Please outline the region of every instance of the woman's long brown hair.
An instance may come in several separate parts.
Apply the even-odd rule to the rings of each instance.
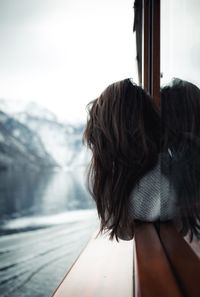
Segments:
[[[161,90],[161,106],[162,146],[161,150],[165,153],[170,149],[172,156],[168,158],[166,162],[167,166],[162,166],[163,173],[167,176],[175,191],[177,199],[177,211],[181,225],[180,231],[185,235],[189,233],[191,241],[194,235],[200,240],[200,89],[192,83],[177,78],[172,80],[172,82]]]
[[[108,231],[111,239],[120,235],[132,238],[134,233],[134,218],[129,218],[128,213],[128,203],[130,194],[138,180],[154,167],[158,159],[160,139],[160,119],[158,114],[149,95],[140,87],[133,84],[128,78],[108,86],[99,98],[89,103],[88,106],[89,115],[83,138],[84,141],[92,151],[92,157],[88,174],[88,181],[89,189],[96,203],[101,223],[100,231]]]

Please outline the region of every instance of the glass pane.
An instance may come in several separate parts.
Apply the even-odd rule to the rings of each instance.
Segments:
[[[0,246],[0,268],[3,272],[0,288],[0,296],[50,296],[97,226],[96,213],[93,202],[87,191],[85,184],[85,172],[88,162],[89,156],[82,144],[82,135],[86,118],[85,105],[99,95],[108,84],[126,77],[132,77],[137,82],[135,39],[133,35],[133,0],[122,1],[75,0],[0,0],[0,7],[0,122]]]
[[[200,108],[200,59],[199,55],[200,47],[199,39],[200,33],[199,21],[200,7],[200,2],[197,0],[186,1],[178,0],[162,0],[161,5],[161,67],[162,77],[161,82],[162,86],[161,91],[161,113],[163,133],[163,147],[165,159],[163,169],[170,182],[171,196],[172,205],[175,209],[177,228],[181,230],[187,240],[193,234],[192,248],[199,254],[199,246],[197,239],[200,239],[200,230],[199,226],[200,220],[200,186],[199,177],[200,159],[199,155],[200,143],[200,124],[199,120]]]
[[[200,56],[199,58],[200,44],[199,40],[200,32],[199,20],[200,8],[200,2],[197,0],[186,1],[188,0],[162,0],[161,3],[161,71],[163,76],[161,80],[162,85],[170,81],[174,76],[186,80],[188,80],[200,86]]]

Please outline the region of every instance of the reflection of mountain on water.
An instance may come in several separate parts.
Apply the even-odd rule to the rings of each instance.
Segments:
[[[0,99],[0,108],[4,111],[0,111],[0,214],[0,218],[1,222],[7,219],[28,216],[43,216],[60,213],[65,211],[91,208],[93,204],[91,199],[86,191],[84,179],[84,171],[85,167],[88,162],[88,154],[82,144],[83,125],[72,125],[59,122],[54,114],[34,103],[22,103],[10,100],[6,100]]]
[[[0,247],[0,268],[1,272],[0,293],[1,297],[42,296],[50,296],[66,272],[70,267],[90,237],[92,232],[99,226],[93,201],[86,190],[84,172],[89,156],[82,144],[83,125],[71,125],[58,122],[56,118],[52,113],[33,104],[21,106],[17,103],[14,107],[12,102],[0,100],[0,146]]]
[[[93,207],[93,203],[85,188],[83,171],[77,171],[77,173],[60,171],[58,172],[37,172],[33,171],[29,172],[28,170],[22,171],[19,170],[13,171],[8,170],[0,173],[0,177],[1,181],[0,186],[0,215],[1,219],[14,218],[24,216],[39,216],[60,213],[68,210],[87,209]]]

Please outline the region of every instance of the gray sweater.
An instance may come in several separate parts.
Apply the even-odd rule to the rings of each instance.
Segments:
[[[143,221],[148,222],[152,222],[158,220],[164,221],[173,219],[177,213],[176,204],[175,193],[167,178],[161,173],[161,159],[159,158],[157,165],[150,171],[137,183],[132,192],[130,196],[129,209],[129,214],[132,218]]]

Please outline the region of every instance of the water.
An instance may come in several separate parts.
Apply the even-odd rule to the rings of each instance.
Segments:
[[[84,172],[80,170],[72,172],[59,171],[57,172],[30,172],[27,170],[15,171],[5,171],[0,173],[0,271],[0,296],[4,297],[9,296],[15,297],[22,296],[41,297],[46,296],[50,296],[65,274],[83,249],[98,225],[97,217],[94,208],[94,204],[86,189],[85,184]]]
[[[94,207],[92,200],[87,192],[85,184],[84,171],[80,170],[72,172],[59,171],[55,172],[42,171],[36,172],[31,172],[26,169],[23,171],[11,171],[11,170],[0,172],[0,216],[1,220],[25,216],[39,216],[60,213],[60,212],[78,209],[86,209]]]

